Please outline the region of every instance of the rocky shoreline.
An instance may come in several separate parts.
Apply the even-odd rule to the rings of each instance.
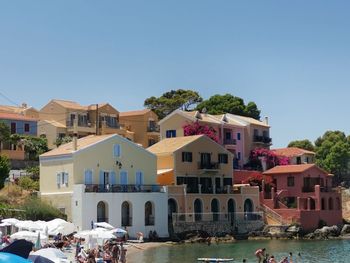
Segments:
[[[219,233],[214,236],[210,236],[207,232],[203,231],[188,231],[177,235],[177,239],[171,241],[175,243],[206,243],[209,245],[213,243],[226,243],[235,242],[238,240],[253,240],[276,239],[313,240],[343,239],[350,239],[350,224],[345,224],[342,226],[325,226],[316,230],[312,232],[306,233],[299,227],[295,225],[289,226],[266,226],[260,231],[252,231],[254,232],[236,234],[230,233]]]

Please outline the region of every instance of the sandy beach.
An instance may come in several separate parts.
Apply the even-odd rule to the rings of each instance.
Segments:
[[[160,242],[147,242],[143,243],[128,243],[127,246],[127,262],[131,262],[132,263],[134,259],[136,256],[136,254],[149,249],[153,249],[161,246],[168,245],[169,245],[168,243]]]

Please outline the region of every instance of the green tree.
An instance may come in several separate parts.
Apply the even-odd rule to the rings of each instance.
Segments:
[[[39,159],[39,155],[44,153],[48,151],[47,140],[47,139],[42,137],[26,136],[21,136],[21,141],[23,142],[24,146],[25,152],[28,153],[30,161],[31,160],[37,160]]]
[[[0,155],[0,188],[1,190],[4,186],[5,179],[9,176],[10,168],[10,164],[9,160],[6,156]]]
[[[260,111],[257,106],[254,102],[249,102],[246,106],[243,99],[239,97],[234,96],[230,94],[220,95],[217,94],[212,96],[207,100],[202,101],[201,103],[197,105],[197,110],[201,111],[205,108],[207,113],[212,114],[218,114],[229,113],[244,116],[251,117],[258,120],[260,119]]]
[[[73,137],[69,136],[66,136],[62,137],[58,137],[54,143],[58,148],[60,145],[68,143],[72,141],[73,139]]]
[[[335,175],[335,181],[339,182],[344,180],[349,181],[349,172],[350,150],[350,138],[346,136],[343,132],[339,131],[327,131],[323,136],[318,138],[315,142],[316,162],[319,166]]]
[[[26,172],[30,177],[32,179],[38,181],[40,178],[40,170],[39,166],[31,166],[33,167],[28,167],[26,168]]]
[[[8,142],[10,138],[10,129],[8,125],[7,125],[2,121],[0,121],[0,141],[3,142]]]
[[[315,151],[315,148],[311,141],[310,141],[307,139],[303,140],[299,140],[291,141],[288,145],[287,147],[295,147],[300,148],[305,150],[314,151]]]
[[[177,109],[181,109],[187,111],[193,109],[196,105],[202,101],[202,98],[197,91],[189,90],[177,89],[179,90],[172,90],[163,94],[158,98],[154,96],[147,98],[144,102],[145,107],[152,110],[158,115],[159,119],[163,118],[172,112]]]

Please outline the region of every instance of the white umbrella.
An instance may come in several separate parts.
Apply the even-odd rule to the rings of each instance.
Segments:
[[[19,221],[15,226],[20,229],[24,229],[33,231],[36,230],[41,230],[42,226],[39,224],[33,221],[29,220],[24,220],[26,221]]]
[[[30,254],[33,255],[38,255],[49,259],[53,261],[56,261],[60,259],[67,259],[67,257],[61,250],[54,248],[43,248],[45,249],[41,249],[33,253]]]
[[[4,223],[8,223],[12,225],[16,225],[20,220],[19,220],[15,218],[6,218],[8,219],[3,219],[2,222]]]
[[[123,235],[127,233],[127,231],[123,229],[119,228],[116,228],[110,231],[115,234],[123,234]]]
[[[38,233],[33,232],[29,231],[20,231],[11,235],[10,238],[13,240],[20,239],[24,239],[31,242],[35,243],[38,238]],[[40,234],[40,238],[41,242],[46,241],[47,241],[47,236],[43,235],[45,234]]]
[[[74,232],[75,230],[75,225],[62,219],[57,218],[57,219],[52,220],[47,222],[46,225],[48,228],[48,234],[51,235],[56,235],[59,233],[61,233],[63,235],[68,235]]]
[[[100,227],[111,230],[115,228],[115,227],[106,222],[96,222],[95,221],[94,226],[99,227]]]
[[[0,227],[5,227],[13,225],[7,222],[4,222],[0,224]]]

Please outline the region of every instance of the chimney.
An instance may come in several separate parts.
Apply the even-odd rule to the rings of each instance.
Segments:
[[[264,124],[265,123],[267,125],[269,125],[269,120],[267,116],[265,116]]]
[[[76,113],[73,123],[73,150],[76,151],[77,151],[77,133],[78,133],[77,131],[78,117]]]
[[[27,104],[23,102],[22,104],[22,108],[26,109],[27,108]]]

